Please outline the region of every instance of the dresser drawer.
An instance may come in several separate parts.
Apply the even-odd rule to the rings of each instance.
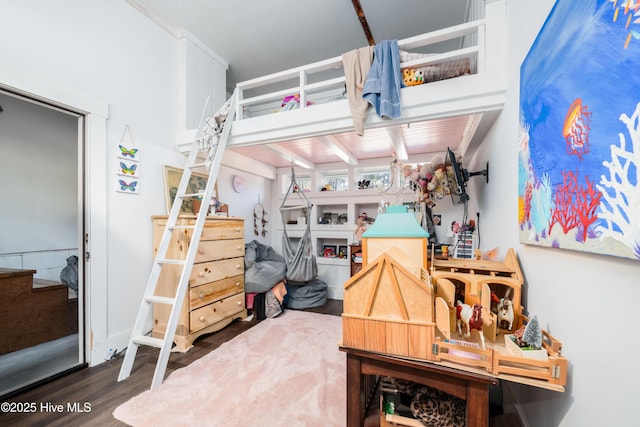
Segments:
[[[220,280],[240,275],[244,275],[244,257],[236,258],[194,264],[190,277],[190,286],[193,287]]]
[[[189,291],[189,299],[190,309],[193,310],[218,300],[244,291],[244,275],[239,276],[233,277],[191,288]]]
[[[190,312],[190,332],[195,332],[243,310],[245,306],[245,295],[243,291],[242,293],[220,300]]]
[[[244,243],[244,239],[240,238],[241,239],[221,240],[215,240],[201,241],[198,247],[195,260],[196,263],[225,259],[229,258],[244,257],[245,246]]]
[[[204,227],[201,237],[201,241],[208,240],[242,239],[244,238],[244,224],[243,220],[220,220],[216,221],[206,221]]]

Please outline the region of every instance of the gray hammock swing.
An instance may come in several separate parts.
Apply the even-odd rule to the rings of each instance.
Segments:
[[[296,282],[307,282],[313,280],[317,275],[317,267],[316,258],[313,252],[310,232],[311,214],[312,205],[296,181],[294,171],[292,166],[291,182],[280,207],[280,211],[283,224],[283,249],[285,261],[287,265],[287,279]],[[290,210],[295,210],[302,209],[306,212],[306,230],[296,246],[291,240],[288,235],[286,222],[284,212]],[[303,204],[291,206],[286,206],[287,198],[293,194],[297,194]],[[299,189],[294,193],[293,189]]]

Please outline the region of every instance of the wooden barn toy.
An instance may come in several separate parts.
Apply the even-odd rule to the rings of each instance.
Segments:
[[[389,253],[383,251],[374,259],[369,255],[366,265],[344,284],[342,346],[406,358],[454,365],[463,369],[480,369],[496,377],[557,391],[564,391],[568,361],[561,354],[561,343],[542,329],[544,358],[531,358],[524,352],[514,353],[514,349],[505,347],[505,340],[516,330],[528,322],[521,306],[522,275],[514,251],[510,250],[504,262],[469,260],[434,260],[431,275],[427,269],[421,268],[418,276],[409,268],[393,256],[403,251],[396,251],[397,246],[392,245]],[[500,299],[508,292],[508,300],[513,304],[513,322],[509,331],[506,323],[498,328],[498,314],[482,308],[480,331],[469,329],[462,334],[458,332],[457,305],[490,304],[492,292]],[[490,339],[485,341],[483,335]]]
[[[455,308],[458,301],[469,305],[480,304],[483,310],[484,330],[484,335],[494,342],[500,330],[513,333],[515,327],[521,320],[523,309],[521,302],[521,291],[524,280],[514,248],[509,248],[504,261],[460,259],[437,259],[432,256],[431,271],[432,280],[436,288],[436,295],[443,298],[449,307],[452,328],[455,320]]]
[[[343,346],[371,351],[428,360],[434,338],[433,289],[430,284],[419,279],[388,254],[382,254],[353,277],[345,284],[343,308]]]

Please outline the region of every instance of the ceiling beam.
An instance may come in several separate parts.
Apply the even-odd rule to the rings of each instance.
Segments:
[[[376,44],[369,26],[365,15],[359,0],[352,0],[352,3],[363,30],[366,38],[370,46],[374,46]]]
[[[316,138],[320,141],[343,161],[348,164],[354,166],[358,164],[358,159],[334,137],[330,135],[326,135],[324,136],[319,136]]]
[[[404,162],[408,160],[408,154],[406,146],[406,142],[403,134],[399,126],[395,126],[393,127],[387,127],[386,129],[393,147],[396,155],[399,160]]]
[[[303,168],[313,170],[311,169],[315,169],[315,164],[307,159],[300,156],[283,147],[276,143],[264,145],[266,147],[282,157],[283,158]]]
[[[272,166],[248,157],[233,151],[230,149],[226,149],[223,154],[222,165],[236,169],[258,176],[268,179],[273,180],[277,178],[276,168]]]

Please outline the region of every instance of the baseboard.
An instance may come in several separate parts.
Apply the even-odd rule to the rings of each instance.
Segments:
[[[103,363],[109,360],[109,355],[120,354],[128,345],[131,335],[132,328],[127,329],[119,332],[108,337],[106,346],[101,348],[93,348],[91,352],[91,359],[88,366],[93,367]],[[149,331],[151,328],[149,325]]]

